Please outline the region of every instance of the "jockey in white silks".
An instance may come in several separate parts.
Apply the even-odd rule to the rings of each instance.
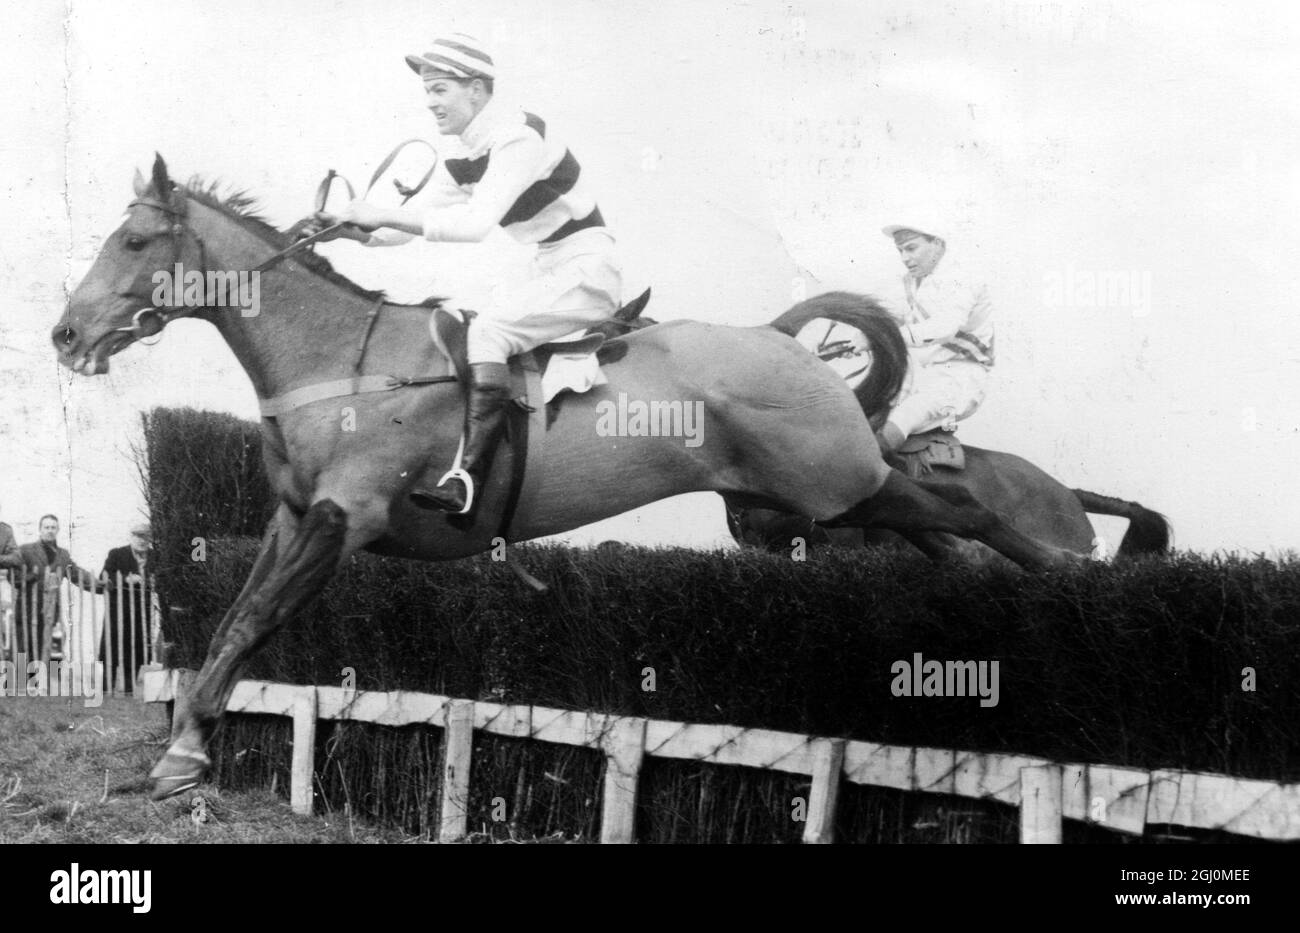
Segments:
[[[909,372],[904,388],[885,425],[876,434],[883,453],[892,453],[908,436],[938,428],[953,432],[957,423],[973,414],[984,399],[988,375],[994,363],[992,309],[987,288],[947,256],[947,243],[927,226],[890,225],[882,231],[894,240],[907,271],[902,280],[904,298],[894,306],[909,353]]]
[[[511,395],[507,359],[610,318],[620,305],[622,281],[613,241],[576,159],[541,119],[494,98],[495,69],[492,58],[478,41],[462,33],[436,39],[427,53],[406,56],[406,62],[423,80],[428,105],[441,134],[457,137],[458,151],[440,163],[431,184],[406,207],[387,209],[358,199],[336,217],[320,212],[303,236],[336,222],[351,224],[338,234],[375,246],[398,245],[419,236],[434,242],[480,242],[499,226],[521,243],[538,246],[529,278],[516,287],[495,289],[488,305],[471,317],[467,337],[470,370],[461,469],[449,471],[436,487],[413,490],[410,501],[421,507],[465,514],[473,510],[504,428]]]

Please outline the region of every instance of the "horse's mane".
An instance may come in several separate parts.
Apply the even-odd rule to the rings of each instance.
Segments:
[[[207,181],[199,176],[192,176],[182,191],[186,196],[225,215],[278,251],[288,248],[293,242],[289,236],[272,225],[259,213],[256,200],[245,191],[231,191],[222,195],[220,181]],[[370,301],[376,301],[384,296],[384,291],[366,289],[334,270],[329,260],[307,249],[295,254],[293,258],[315,274]]]

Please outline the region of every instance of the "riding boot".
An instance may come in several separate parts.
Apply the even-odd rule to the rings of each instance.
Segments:
[[[496,447],[506,426],[507,407],[512,397],[507,364],[498,363],[476,363],[471,365],[464,426],[464,448],[460,469],[453,469],[443,476],[436,487],[416,489],[410,493],[410,501],[420,508],[453,512],[464,515],[470,513],[479,500],[492,463]]]
[[[892,422],[888,422],[875,433],[876,438],[883,456],[888,456],[893,453],[902,445],[906,438],[901,429]]]

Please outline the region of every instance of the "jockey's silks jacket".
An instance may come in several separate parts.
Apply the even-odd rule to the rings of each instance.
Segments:
[[[900,325],[915,361],[922,366],[931,366],[966,359],[990,368],[994,361],[994,330],[991,318],[993,309],[986,287],[944,256],[931,274],[918,282],[910,273],[902,277],[907,307]]]
[[[439,165],[430,184],[408,207],[423,214],[423,237],[438,242],[479,242],[498,225],[522,244],[553,244],[580,230],[604,227],[603,219],[574,156],[539,117],[506,105],[495,96],[473,119]],[[371,245],[390,245],[411,239],[410,235],[383,228],[372,236]]]

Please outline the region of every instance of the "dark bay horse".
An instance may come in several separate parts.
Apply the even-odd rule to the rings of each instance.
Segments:
[[[1167,553],[1171,533],[1165,517],[1139,504],[1079,489],[1070,489],[1034,464],[1016,455],[964,445],[965,469],[960,471],[938,468],[933,473],[933,481],[962,487],[1022,533],[1066,549],[1078,551],[1092,549],[1096,538],[1086,513],[1123,517],[1130,521],[1118,548],[1117,557]],[[828,545],[853,547],[871,545],[908,547],[908,540],[892,532],[875,529],[851,528],[827,529],[797,514],[765,508],[747,508],[729,502],[725,513],[729,529],[738,542],[778,552],[789,552],[798,538],[809,548]],[[956,556],[980,564],[997,556],[979,543],[935,535],[912,538],[912,542],[933,556]]]
[[[510,506],[513,451],[501,451],[472,526],[412,507],[406,496],[428,469],[445,470],[457,447],[462,423],[462,388],[453,380],[389,389],[399,378],[450,373],[452,366],[429,338],[430,307],[392,305],[335,274],[323,260],[303,254],[287,259],[260,279],[260,309],[187,300],[156,301],[158,273],[253,269],[290,245],[289,238],[250,214],[245,198],[222,199],[196,183],[177,188],[159,156],[149,182],[137,173],[135,198],[51,333],[61,363],[84,376],[106,373],[113,355],[179,317],[195,316],[216,326],[264,403],[261,425],[267,478],[280,501],[248,580],[218,628],[194,687],[176,703],[171,745],[152,773],[155,799],[196,787],[210,764],[205,748],[248,659],[329,581],[339,565],[358,549],[422,560],[452,560],[489,549]],[[789,337],[795,306],[784,325],[741,328],[674,320],[629,335],[624,358],[606,368],[609,384],[563,400],[554,421],[530,447],[526,476],[535,493],[515,511],[506,539],[519,541],[561,532],[667,497],[694,491],[722,491],[742,503],[792,511],[831,525],[888,528],[910,536],[941,532],[979,540],[1027,569],[1075,563],[1083,556],[1024,536],[961,490],[912,481],[884,464],[859,398],[831,370]],[[598,406],[618,400],[699,403],[703,412],[698,445],[670,436],[608,436]],[[903,357],[892,358],[888,346],[896,325],[869,300],[840,295],[832,308],[881,341],[875,391],[891,399],[903,376]],[[359,383],[350,383],[365,333],[370,334]]]
[[[1123,517],[1129,522],[1116,554],[1119,558],[1168,552],[1172,533],[1166,518],[1141,504],[1066,486],[1034,464],[1018,455],[964,445],[965,467],[961,472],[938,467],[931,475],[934,482],[960,486],[1019,531],[1031,537],[1073,551],[1092,550],[1095,557],[1103,556],[1087,513]],[[997,554],[980,543],[939,534],[915,535],[912,540],[881,528],[827,527],[801,515],[760,507],[747,507],[724,493],[726,525],[738,543],[788,553],[801,541],[806,549],[829,545],[849,547],[884,546],[906,549],[914,545],[936,558],[956,557],[976,564],[999,559]],[[882,425],[890,410],[879,402],[894,387],[873,363],[881,351],[894,355],[906,353],[906,347],[886,334],[868,338],[866,334],[852,334],[852,303],[843,309],[848,314],[836,314],[836,296],[828,295],[795,307],[777,322],[780,328],[836,369],[857,394],[874,429]],[[656,323],[637,316],[638,307],[611,324],[610,334],[623,333]],[[831,340],[832,335],[850,339]]]

